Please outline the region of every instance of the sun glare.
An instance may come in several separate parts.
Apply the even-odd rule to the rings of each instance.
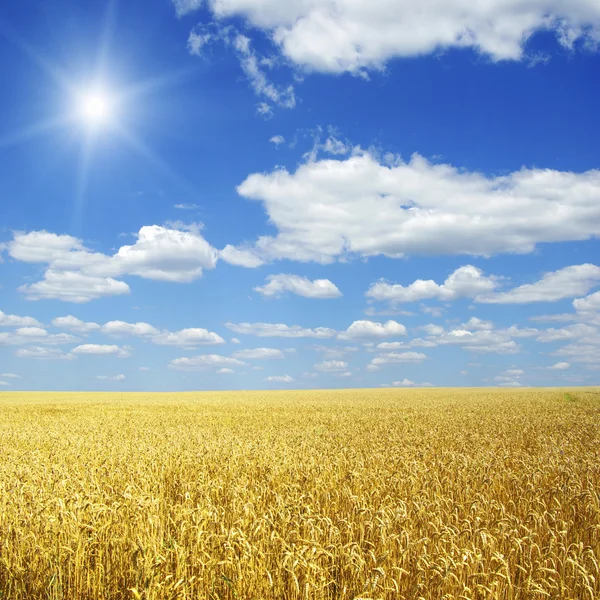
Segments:
[[[79,97],[78,104],[78,112],[80,117],[87,125],[95,127],[108,124],[113,116],[114,111],[114,107],[110,97],[104,90],[91,90],[84,93]]]

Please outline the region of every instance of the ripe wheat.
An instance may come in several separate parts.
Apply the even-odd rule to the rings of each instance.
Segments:
[[[346,390],[342,391],[169,394],[0,394],[0,599],[216,599],[406,600],[553,599],[592,600],[600,595],[600,396],[591,391],[572,391],[570,399],[557,390]]]

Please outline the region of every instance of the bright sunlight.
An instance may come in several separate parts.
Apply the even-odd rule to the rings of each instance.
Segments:
[[[77,112],[80,119],[88,126],[96,127],[109,124],[114,116],[114,103],[110,95],[105,90],[99,89],[93,89],[85,92],[78,97],[77,106]]]

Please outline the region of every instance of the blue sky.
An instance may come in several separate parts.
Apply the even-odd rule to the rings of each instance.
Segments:
[[[597,147],[600,130],[600,7],[596,0],[557,3],[550,0],[423,0],[417,5],[407,0],[245,0],[57,1],[26,0],[4,6],[0,13],[0,68],[5,83],[0,99],[0,384],[6,390],[170,390],[355,387],[597,385],[600,377],[600,176]]]

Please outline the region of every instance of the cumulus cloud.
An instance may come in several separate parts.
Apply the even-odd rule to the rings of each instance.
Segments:
[[[113,381],[124,381],[127,377],[123,374],[119,374],[114,376],[96,375],[96,379],[102,380]]]
[[[427,382],[421,383],[416,383],[406,378],[402,380],[392,382],[392,387],[430,387],[433,385]]]
[[[4,378],[5,379],[20,379],[21,377],[20,375],[12,373],[0,373],[0,377]]]
[[[240,366],[244,366],[245,363],[235,358],[212,354],[189,357],[184,357],[175,359],[170,362],[169,366],[174,369],[181,370],[197,371],[210,370],[222,368],[228,368]]]
[[[65,333],[55,334],[51,334],[43,328],[39,327],[22,327],[10,332],[0,332],[0,346],[36,344],[45,345],[58,345],[71,343],[77,340],[75,336]]]
[[[216,370],[217,374],[231,374],[235,372],[232,369],[228,368],[222,368],[220,369]]]
[[[43,360],[72,360],[76,358],[73,354],[64,352],[60,349],[56,348],[51,348],[39,346],[33,346],[35,347],[21,348],[16,351],[15,354],[18,358],[29,358]]]
[[[377,338],[395,336],[402,336],[406,335],[406,327],[395,321],[389,320],[384,324],[367,320],[359,320],[352,323],[345,332],[341,332],[338,337],[341,339]]]
[[[0,327],[40,327],[43,325],[41,323],[32,317],[22,317],[20,316],[7,314],[1,311],[0,312]]]
[[[380,350],[385,350],[389,351],[393,350],[397,350],[405,346],[405,342],[382,342],[377,345],[377,349]]]
[[[585,313],[600,312],[600,291],[592,294],[586,297],[573,300],[573,305],[576,311],[581,313]]]
[[[585,294],[592,288],[600,284],[600,267],[592,264],[584,264],[566,267],[553,272],[546,273],[540,280],[532,284],[525,284],[505,292],[498,292],[487,295],[482,295],[475,299],[479,302],[511,304],[541,302],[550,302]]]
[[[427,359],[427,355],[419,352],[409,351],[404,352],[391,352],[383,353],[372,359],[367,368],[367,370],[375,370],[384,365],[392,364],[413,363],[417,364]]]
[[[294,379],[290,376],[286,374],[287,375],[279,376],[269,376],[264,379],[264,381],[270,382],[281,383],[290,383],[294,381]]]
[[[85,344],[74,347],[71,352],[77,355],[114,356],[121,358],[127,358],[131,356],[131,352],[127,348],[123,348],[116,345],[86,344]]]
[[[271,137],[269,141],[275,145],[275,146],[279,146],[285,142],[285,138],[281,135],[273,135],[275,136]]]
[[[250,268],[255,268],[263,265],[265,261],[261,258],[250,248],[238,248],[228,244],[219,253],[219,257],[226,262],[232,265]]]
[[[74,271],[58,271],[51,268],[45,272],[42,280],[32,284],[21,285],[18,290],[26,295],[28,300],[54,299],[76,303],[84,303],[104,297],[131,293],[128,284],[110,277],[95,277]]]
[[[224,344],[225,340],[217,334],[202,328],[188,328],[174,332],[164,332],[157,336],[151,338],[153,343],[161,345],[187,346]]]
[[[102,327],[102,332],[108,335],[119,336],[131,335],[143,337],[159,335],[160,331],[146,322],[128,323],[123,321],[115,320],[105,323]]]
[[[239,248],[238,264],[258,264],[278,259],[328,263],[354,256],[365,257],[379,255],[397,258],[407,254],[488,256],[500,253],[530,253],[538,243],[583,240],[600,235],[600,170],[578,173],[545,169],[522,169],[506,175],[490,176],[468,171],[446,164],[434,164],[415,154],[407,164],[399,158],[380,161],[373,153],[356,152],[346,159],[309,160],[292,173],[280,167],[270,173],[254,173],[238,186],[238,193],[244,197],[262,203],[270,221],[279,230],[276,236],[262,235],[254,244]],[[229,262],[236,249],[228,246]],[[430,286],[438,294],[438,287]]]
[[[394,304],[417,301],[434,298],[447,301],[465,297],[472,297],[481,293],[493,290],[497,285],[497,278],[493,276],[487,277],[483,275],[483,271],[471,265],[466,265],[455,270],[441,285],[432,280],[417,280],[407,286],[393,284],[383,281],[373,284],[366,293],[366,296],[375,300],[384,300]]]
[[[550,342],[563,341],[580,338],[593,337],[599,333],[597,328],[583,323],[578,323],[561,328],[551,328],[541,331],[537,338],[538,341],[543,342]]]
[[[521,328],[514,326],[507,328],[495,329],[491,322],[472,317],[467,322],[447,331],[442,327],[435,325],[429,325],[422,328],[429,334],[425,340],[413,340],[409,343],[414,346],[420,345],[417,341],[428,342],[434,345],[453,345],[460,346],[466,350],[473,352],[486,353],[512,354],[520,352],[520,346],[514,339],[527,338],[532,338],[540,335],[540,330],[533,328]]]
[[[256,348],[254,349],[246,349],[232,353],[235,358],[246,359],[281,359],[286,358],[281,350],[272,348]]]
[[[348,368],[348,364],[346,362],[337,360],[329,360],[331,361],[326,361],[314,365],[315,370],[323,372],[335,372],[344,371]]]
[[[555,370],[566,370],[570,368],[570,363],[566,362],[558,362],[553,365],[549,367],[548,368],[548,369]]]
[[[145,322],[129,323],[122,321],[111,321],[102,326],[102,332],[116,337],[128,335],[136,336],[150,341],[159,345],[168,345],[186,347],[191,347],[201,345],[207,345],[224,344],[225,340],[220,336],[203,328],[188,328],[173,332],[166,330],[160,330]]]
[[[190,282],[200,277],[205,269],[212,269],[216,265],[218,253],[200,234],[197,227],[181,226],[177,229],[173,223],[171,228],[155,225],[142,227],[138,232],[135,244],[122,246],[111,256],[86,249],[82,241],[69,235],[59,235],[43,231],[36,231],[27,233],[15,232],[12,241],[7,243],[8,252],[14,259],[31,263],[43,263],[49,265],[42,280],[19,288],[30,300],[49,298],[81,303],[107,296],[129,293],[129,287],[126,283],[114,278],[131,275],[154,280],[176,282]]]
[[[461,267],[452,273],[442,285],[432,280],[417,280],[407,286],[380,281],[372,285],[365,295],[374,300],[385,300],[393,305],[406,302],[412,302],[428,299],[435,299],[449,301],[459,298],[472,298],[478,303],[519,304],[538,302],[551,302],[587,293],[593,287],[600,283],[600,267],[590,264],[585,264],[566,267],[554,272],[547,273],[537,282],[516,287],[507,291],[497,291],[501,277],[483,275],[483,271],[471,265]]]
[[[218,21],[239,16],[251,26],[266,34],[285,59],[307,71],[362,74],[369,70],[381,70],[392,58],[418,56],[449,48],[472,48],[493,60],[521,60],[526,56],[525,45],[534,32],[549,30],[554,32],[559,43],[566,48],[573,48],[577,40],[583,40],[591,47],[600,41],[600,8],[595,0],[571,0],[567,2],[556,2],[552,0],[490,0],[486,2],[424,0],[418,3],[408,0],[384,0],[374,3],[367,0],[227,0],[209,0],[205,3]],[[173,0],[178,16],[194,10],[205,4],[199,0]]]
[[[71,315],[68,315],[63,317],[59,317],[52,320],[52,325],[57,328],[80,334],[86,334],[92,331],[96,331],[100,329],[100,325],[94,322],[85,322]]]
[[[338,288],[329,279],[317,279],[312,281],[305,277],[289,274],[277,274],[267,276],[268,283],[263,286],[258,286],[252,289],[257,292],[266,297],[274,297],[279,298],[287,292],[307,298],[322,299],[340,298],[342,294]]]
[[[318,327],[313,329],[309,328],[304,328],[297,325],[289,326],[285,324],[276,324],[257,322],[259,323],[225,323],[226,327],[236,333],[246,335],[251,335],[261,337],[309,338],[330,338],[336,335],[336,331],[330,328]]]

